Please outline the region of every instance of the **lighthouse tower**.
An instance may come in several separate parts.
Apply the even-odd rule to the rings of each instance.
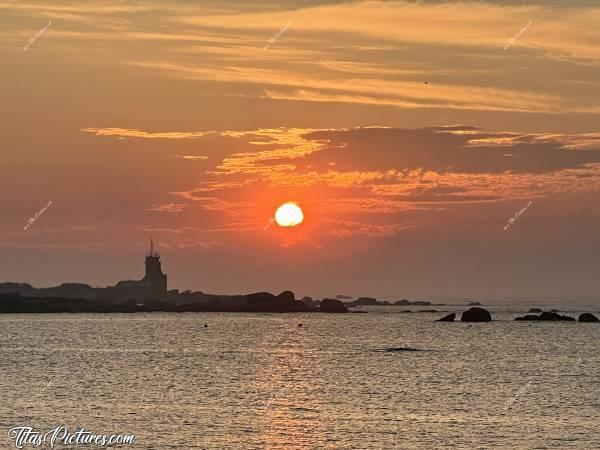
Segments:
[[[161,298],[165,296],[167,291],[167,275],[162,273],[161,267],[160,256],[157,251],[156,253],[154,250],[153,242],[151,238],[150,245],[150,250],[145,260],[145,276],[142,281],[145,283],[148,288],[149,294],[156,298]]]

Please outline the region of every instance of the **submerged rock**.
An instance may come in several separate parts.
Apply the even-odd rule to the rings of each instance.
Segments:
[[[491,321],[492,319],[490,312],[483,308],[477,307],[473,307],[462,313],[461,317],[461,321],[466,322],[484,322]]]
[[[454,322],[454,321],[456,317],[456,313],[452,313],[447,315],[442,318],[437,320],[437,321],[444,322]]]
[[[470,302],[466,304],[469,306],[481,306],[481,303],[477,301],[473,301],[475,302]]]
[[[542,313],[543,311],[539,308],[530,308],[529,313]],[[556,312],[555,310],[554,312]]]
[[[405,348],[399,347],[401,348],[386,348],[385,351],[388,352],[393,352],[410,351],[423,351],[423,350],[412,348]]]
[[[590,313],[582,313],[579,317],[579,322],[600,322],[600,319],[599,319],[594,315]]]

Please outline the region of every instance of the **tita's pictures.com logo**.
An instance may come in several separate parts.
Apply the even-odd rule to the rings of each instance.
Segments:
[[[11,428],[8,432],[8,436],[10,440],[14,440],[15,447],[21,449],[27,446],[32,446],[48,448],[54,448],[58,445],[72,446],[73,445],[86,445],[104,447],[116,445],[134,444],[136,437],[132,434],[113,434],[109,435],[103,434],[95,434],[82,428],[78,431],[72,433],[64,426],[59,426],[46,432],[35,431],[32,427],[24,426]]]

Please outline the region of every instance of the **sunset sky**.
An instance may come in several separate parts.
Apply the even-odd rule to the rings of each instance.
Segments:
[[[600,3],[596,0],[440,2],[280,0],[210,1],[175,0],[71,1],[0,0],[1,108],[0,281],[25,281],[39,287],[70,281],[100,286],[143,277],[143,260],[151,235],[158,246],[170,287],[216,293],[293,290],[298,296],[367,295],[388,299],[586,297],[600,300]],[[294,200],[304,211],[304,223],[286,229],[270,223],[278,205]],[[51,201],[51,205],[24,231],[27,221]],[[506,231],[507,222],[531,202]]]

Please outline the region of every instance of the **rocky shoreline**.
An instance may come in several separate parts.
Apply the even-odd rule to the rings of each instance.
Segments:
[[[17,293],[5,294],[0,294],[0,313],[125,313],[148,312],[254,312],[277,313],[300,312],[331,313],[347,313],[348,309],[341,301],[334,299],[313,300],[307,297],[301,300],[296,300],[294,294],[290,291],[285,291],[277,296],[267,292],[262,292],[245,295],[222,295],[198,294],[184,302],[180,303],[156,299],[152,299],[141,302],[134,299],[118,302],[102,300],[88,300],[79,298],[47,297],[24,297]]]

